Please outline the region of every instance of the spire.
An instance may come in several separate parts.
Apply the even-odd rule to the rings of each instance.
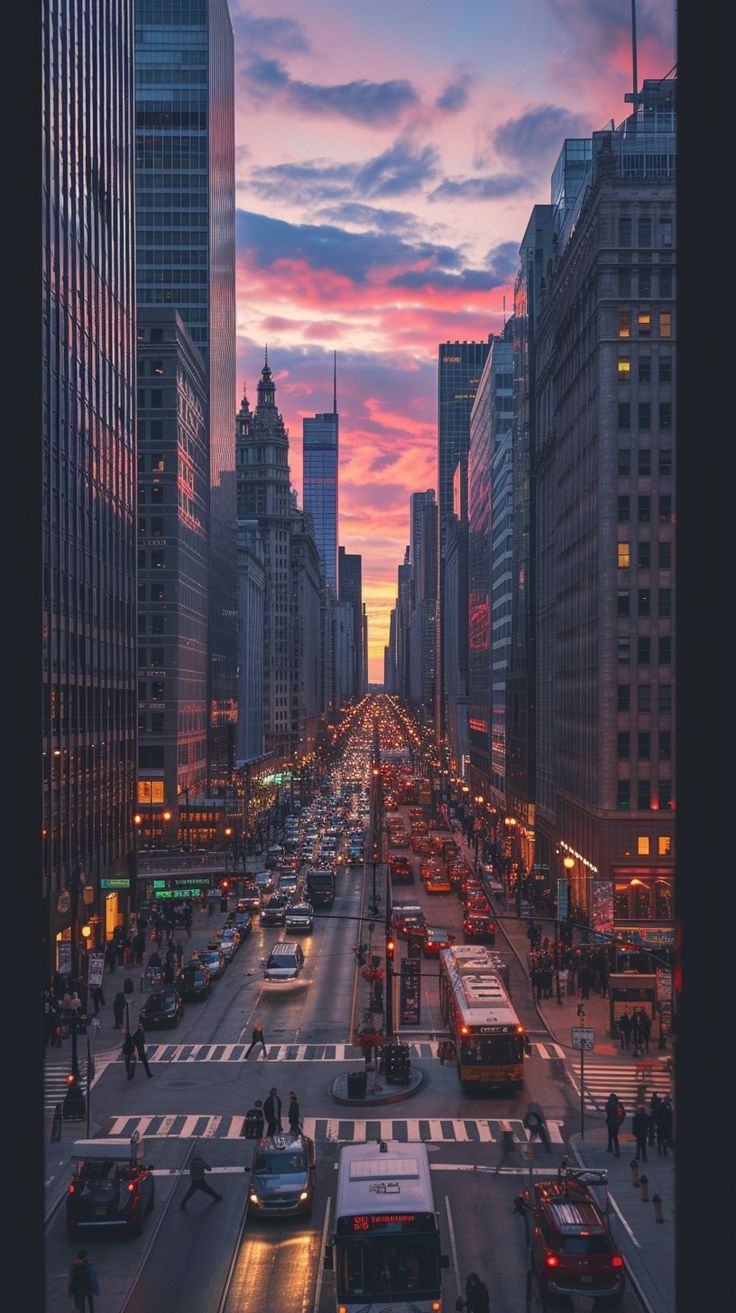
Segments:
[[[337,403],[336,380],[336,349],[333,353],[333,414],[337,415]]]
[[[268,363],[267,345],[265,351],[265,361],[260,380],[258,384],[258,402],[257,404],[259,409],[263,406],[275,406],[275,385],[273,381],[271,370]]]

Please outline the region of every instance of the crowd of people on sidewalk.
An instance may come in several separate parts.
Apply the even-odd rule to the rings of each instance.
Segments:
[[[543,938],[541,928],[531,921],[527,932],[530,942],[528,961],[530,979],[536,1000],[550,999],[556,991],[555,974],[559,973],[559,987],[561,997],[580,997],[586,1001],[592,992],[603,998],[607,998],[611,967],[610,950],[606,945],[573,945],[562,940]]]
[[[655,1090],[650,1098],[648,1110],[644,1102],[639,1102],[632,1115],[631,1130],[636,1143],[635,1160],[647,1162],[647,1147],[656,1147],[658,1156],[667,1156],[669,1151],[674,1149],[673,1131],[674,1127],[674,1114],[670,1096],[661,1097]],[[619,1134],[627,1114],[625,1106],[615,1093],[611,1092],[605,1104],[605,1119],[608,1136],[607,1151],[620,1158]]]

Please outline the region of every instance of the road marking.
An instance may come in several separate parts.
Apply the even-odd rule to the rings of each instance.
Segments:
[[[331,1198],[329,1195],[326,1202],[324,1222],[322,1230],[321,1245],[321,1249],[317,1264],[317,1278],[315,1290],[314,1311],[318,1313],[321,1295],[324,1267],[324,1257],[328,1232],[331,1203]]]
[[[217,1115],[209,1117],[205,1130],[201,1134],[201,1138],[211,1138],[215,1136],[223,1119],[222,1116]]]
[[[332,1044],[298,1043],[294,1040],[267,1044],[267,1054],[259,1047],[249,1060],[245,1058],[245,1046],[239,1042],[227,1044],[148,1044],[147,1055],[149,1062],[185,1063],[262,1061],[302,1062],[354,1062],[362,1060],[363,1052],[359,1046],[344,1042]],[[412,1059],[433,1060],[437,1057],[437,1042],[407,1041]],[[532,1055],[544,1060],[565,1057],[560,1045],[532,1043]],[[65,1088],[67,1067],[58,1068],[57,1081],[59,1088]],[[124,1060],[120,1057],[109,1061]]]
[[[179,1134],[181,1138],[193,1138],[197,1123],[201,1120],[204,1115],[194,1115],[192,1116],[187,1116]]]
[[[461,1297],[461,1286],[459,1264],[452,1215],[449,1198],[445,1195],[445,1204],[447,1216],[449,1235],[453,1261],[456,1282],[456,1286],[458,1297]]]
[[[242,1135],[245,1119],[241,1116],[234,1116],[230,1118],[230,1125],[225,1137],[226,1138],[240,1138]]]

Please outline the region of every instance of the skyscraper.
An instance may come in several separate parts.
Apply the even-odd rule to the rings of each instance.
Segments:
[[[363,668],[362,557],[358,554],[348,554],[341,545],[338,554],[338,566],[339,600],[351,606],[353,614],[353,671],[349,695],[355,698],[362,696],[367,678],[367,672]]]
[[[337,410],[336,375],[336,355],[333,364],[333,412],[320,414],[303,420],[303,509],[311,515],[316,543],[322,560],[326,581],[335,598],[338,593],[337,545],[338,523],[339,416]]]
[[[79,944],[72,945],[69,898],[57,907],[57,898],[80,868],[94,897],[96,947],[103,945],[124,906],[135,807],[136,749],[135,700],[136,663],[135,530],[135,337],[132,114],[133,54],[132,0],[107,0],[93,11],[81,0],[48,0],[43,7],[43,249],[42,393],[43,413],[43,774],[42,875],[47,898],[48,965],[77,969]]]
[[[209,524],[209,784],[214,790],[227,784],[233,756],[236,714],[237,604],[235,523],[236,511],[233,430],[235,404],[234,87],[233,34],[226,0],[135,0],[137,305],[168,305],[176,307],[205,363],[208,396]]]

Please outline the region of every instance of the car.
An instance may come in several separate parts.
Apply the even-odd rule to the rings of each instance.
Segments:
[[[263,871],[256,874],[254,878],[254,884],[261,895],[268,894],[272,892],[275,886],[273,877],[270,871]]]
[[[273,982],[284,982],[293,980],[297,978],[304,964],[304,955],[300,946],[295,941],[279,941],[273,946],[265,963],[264,970],[264,978]]]
[[[285,872],[279,877],[278,893],[292,895],[296,893],[299,881],[296,872]]]
[[[605,1214],[580,1173],[561,1170],[557,1178],[535,1181],[530,1205],[528,1189],[518,1197],[532,1233],[531,1254],[543,1298],[570,1295],[589,1295],[599,1301],[619,1302],[625,1291],[625,1271],[624,1260],[612,1237]]]
[[[473,891],[463,899],[463,916],[472,913],[480,913],[492,918],[492,910],[487,898],[484,893],[478,893]]]
[[[205,964],[200,959],[187,962],[178,974],[176,982],[176,987],[184,1001],[205,1001],[209,996],[211,985],[211,977]]]
[[[149,996],[139,1013],[139,1020],[145,1030],[178,1026],[184,1011],[182,996],[173,985],[165,985],[153,991]]]
[[[297,1135],[279,1134],[260,1140],[254,1151],[249,1178],[249,1208],[259,1217],[284,1217],[311,1214],[314,1186],[314,1176],[316,1160],[314,1141],[301,1133]]]
[[[222,929],[219,929],[212,931],[207,942],[207,948],[210,950],[219,950],[221,945]]]
[[[422,951],[426,956],[439,955],[440,950],[448,948],[455,942],[455,936],[445,929],[432,926],[428,926],[422,943]]]
[[[238,933],[242,942],[243,938],[250,933],[252,926],[252,922],[251,917],[248,912],[240,911],[236,911],[234,918],[234,926]]]
[[[302,930],[312,932],[314,923],[314,912],[311,904],[304,902],[292,904],[286,911],[284,921],[285,929],[297,931]]]
[[[254,885],[250,885],[244,887],[242,896],[238,900],[236,906],[236,911],[240,911],[251,912],[260,908],[261,896],[258,888]]]
[[[140,1235],[143,1228],[143,1219],[154,1207],[155,1189],[152,1165],[144,1165],[145,1149],[143,1139],[108,1137],[101,1139],[86,1139],[75,1141],[72,1147],[73,1173],[66,1195],[66,1225],[69,1238],[74,1239],[86,1231],[119,1229],[133,1235]]]
[[[226,963],[232,960],[240,944],[240,936],[237,930],[233,928],[225,928],[222,933],[220,943],[220,949],[225,957]]]
[[[464,914],[463,921],[463,927],[464,943],[471,943],[476,942],[493,945],[495,941],[495,924],[487,912],[473,909],[467,909]]]
[[[267,868],[273,868],[282,856],[284,851],[282,846],[279,844],[273,844],[267,850],[265,864]]]
[[[271,898],[267,904],[261,909],[260,916],[260,924],[266,926],[280,926],[284,924],[285,915],[290,901],[288,895],[276,892]]]
[[[199,957],[209,973],[212,980],[219,979],[224,973],[226,962],[223,952],[219,949],[207,949],[200,952]]]
[[[389,871],[391,880],[393,884],[414,884],[414,875],[410,861],[407,857],[395,855],[389,859]]]
[[[438,894],[452,893],[452,884],[446,872],[439,870],[429,872],[423,879],[424,887],[427,893]]]
[[[398,909],[395,904],[393,913],[394,927],[397,935],[403,939],[416,938],[423,938],[427,928],[424,912],[419,906],[402,905]]]

